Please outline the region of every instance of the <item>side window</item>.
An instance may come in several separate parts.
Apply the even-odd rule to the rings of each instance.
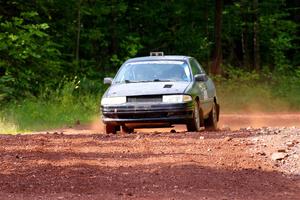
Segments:
[[[197,61],[193,58],[191,58],[190,61],[190,63],[193,75],[199,74],[203,73]]]
[[[202,74],[206,74],[206,72],[205,71],[196,59],[194,59],[200,70]]]

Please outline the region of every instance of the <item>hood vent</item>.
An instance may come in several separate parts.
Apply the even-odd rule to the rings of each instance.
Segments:
[[[166,84],[166,86],[165,84],[163,88],[170,88],[174,85],[170,84]]]

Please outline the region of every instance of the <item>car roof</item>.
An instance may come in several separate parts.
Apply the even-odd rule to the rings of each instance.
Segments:
[[[150,56],[140,57],[132,58],[126,61],[126,63],[133,62],[146,61],[159,60],[163,61],[164,60],[186,60],[192,57],[180,55],[167,55],[165,56]]]

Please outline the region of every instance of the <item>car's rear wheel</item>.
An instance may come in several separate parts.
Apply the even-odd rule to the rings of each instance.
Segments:
[[[199,102],[197,101],[195,101],[194,106],[193,115],[193,119],[189,122],[186,124],[187,128],[187,129],[189,132],[196,131],[200,131],[201,127],[201,118],[199,106]]]
[[[134,128],[126,127],[128,126],[123,125],[122,128],[122,132],[125,133],[133,133],[134,132]]]
[[[111,124],[105,124],[105,130],[107,134],[113,133],[111,134],[116,134],[118,130],[119,131],[120,130],[120,126],[118,126]]]
[[[208,130],[215,130],[217,129],[218,117],[217,106],[215,102],[213,102],[213,106],[208,118],[204,120],[205,129]]]

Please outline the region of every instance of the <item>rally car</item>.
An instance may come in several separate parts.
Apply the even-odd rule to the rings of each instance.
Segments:
[[[175,124],[185,124],[188,131],[199,131],[204,128],[212,130],[216,129],[219,118],[220,108],[216,93],[215,85],[195,58],[187,56],[164,56],[162,52],[154,52],[149,55],[151,56],[134,58],[127,60],[121,67],[114,78],[104,78],[104,83],[111,85],[102,97],[101,104],[102,121],[104,122],[106,133],[115,133],[121,130],[128,133],[133,132],[134,128],[147,127],[170,127]]]

